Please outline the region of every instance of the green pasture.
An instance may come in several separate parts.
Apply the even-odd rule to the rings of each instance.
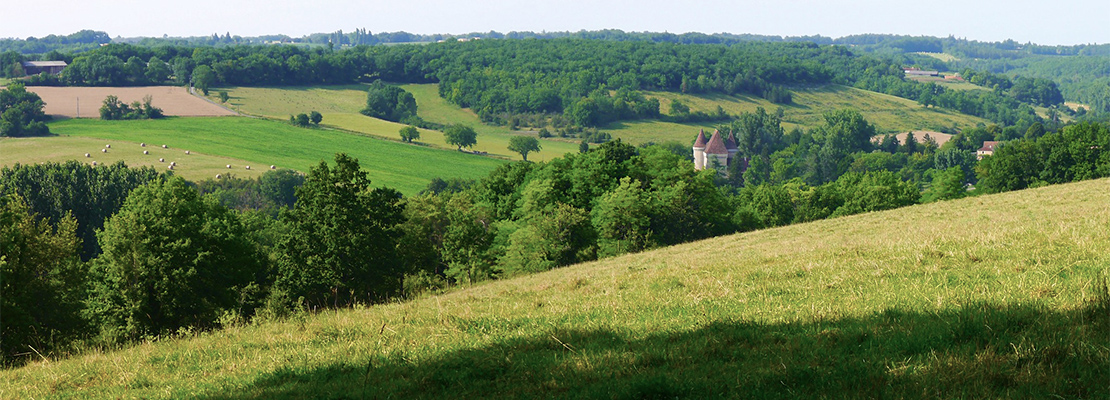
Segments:
[[[290,114],[307,113],[313,110],[319,111],[324,117],[322,125],[399,141],[398,131],[406,125],[364,116],[358,112],[365,107],[366,97],[365,85],[355,85],[265,88],[249,87],[235,87],[210,91],[210,97],[214,99],[219,90],[226,90],[229,94],[229,106],[245,113],[286,120]],[[520,155],[507,150],[509,140],[513,135],[535,134],[534,132],[512,131],[505,127],[483,125],[475,114],[448,103],[439,97],[435,84],[401,85],[413,94],[417,101],[419,115],[428,121],[445,124],[460,123],[472,126],[478,134],[475,150],[508,159],[519,159]],[[565,153],[578,151],[578,143],[549,139],[541,139],[541,152],[529,154],[529,160],[543,161],[559,157]],[[455,151],[455,147],[447,145],[440,131],[420,129],[421,137],[418,142],[430,147]]]
[[[207,118],[169,118],[157,120],[125,121],[107,121],[88,119],[68,119],[50,123],[51,132],[59,136],[40,139],[42,145],[80,147],[82,142],[75,140],[88,138],[129,142],[136,148],[140,142],[158,145],[166,144],[171,149],[239,160],[256,168],[274,166],[306,172],[323,160],[332,161],[336,152],[345,152],[358,159],[362,167],[369,171],[374,185],[393,187],[406,194],[414,194],[424,188],[432,178],[482,178],[503,161],[466,153],[437,150],[422,146],[383,140],[356,134],[321,128],[299,128],[284,123],[252,118],[232,117],[211,117]],[[73,151],[75,158],[89,151]],[[98,152],[101,145],[92,149]],[[230,163],[219,161],[216,165]],[[203,175],[212,175],[210,170]]]
[[[739,114],[743,112],[755,112],[758,107],[763,107],[770,114],[780,107],[784,108],[783,127],[788,130],[796,127],[813,128],[824,124],[823,114],[834,110],[850,108],[860,111],[869,122],[876,126],[879,133],[895,133],[916,130],[930,130],[937,131],[954,128],[962,129],[990,123],[984,119],[936,107],[926,108],[913,101],[893,96],[840,85],[826,85],[819,88],[792,88],[793,102],[788,105],[778,105],[761,98],[752,96],[731,96],[719,94],[696,95],[667,92],[648,92],[648,95],[659,99],[663,113],[668,113],[671,100],[677,99],[695,111],[713,112],[720,105],[728,114]],[[643,132],[664,132],[671,127],[657,129],[651,126],[652,122],[630,125],[629,133],[633,136],[640,133],[647,137],[652,136]],[[624,137],[626,131],[618,128],[613,131],[615,136]],[[685,136],[696,137],[696,125],[691,124],[691,131]]]
[[[67,359],[43,359],[17,369],[0,371],[0,398],[198,398],[203,399],[408,398],[1108,398],[1110,377],[1110,252],[1110,180],[1102,179],[844,217],[704,240],[386,304],[302,313],[286,319],[150,340],[124,348],[95,350]]]

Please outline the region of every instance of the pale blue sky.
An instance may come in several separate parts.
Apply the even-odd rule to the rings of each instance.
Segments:
[[[0,37],[39,37],[51,34],[68,34],[84,28],[105,31],[114,36],[196,36],[227,32],[242,36],[281,33],[296,37],[311,33],[365,28],[373,32],[402,30],[417,33],[465,33],[479,31],[571,31],[613,28],[627,31],[722,32],[796,36],[818,34],[834,37],[863,33],[883,33],[958,37],[986,41],[1012,40],[1048,44],[1110,43],[1110,0],[1045,1],[1041,0],[973,1],[847,0],[811,1],[785,0],[696,0],[615,0],[611,1],[557,0],[522,1],[504,0],[414,0],[410,1],[346,0],[322,1],[290,0],[192,0],[168,2],[145,0],[87,0],[70,2],[26,1],[8,11],[0,28]]]

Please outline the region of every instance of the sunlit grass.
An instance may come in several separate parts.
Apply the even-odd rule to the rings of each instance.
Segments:
[[[485,284],[404,302],[303,315],[284,321],[245,326],[60,360],[38,361],[19,369],[0,372],[0,397],[118,398],[275,398],[686,397],[1100,398],[1107,396],[1110,373],[1110,296],[1104,285],[1110,273],[1110,180],[1104,179],[853,216],[717,238]]]
[[[250,114],[286,120],[290,114],[307,113],[315,109],[323,115],[323,125],[395,140],[399,139],[399,130],[406,125],[363,116],[358,112],[366,106],[366,86],[357,84],[313,87],[290,87],[270,88],[236,87],[226,89],[229,94],[231,107]],[[478,132],[477,143],[472,149],[508,159],[517,159],[521,156],[506,149],[511,136],[536,133],[510,130],[506,127],[499,127],[483,124],[474,113],[451,104],[438,96],[437,86],[433,84],[411,84],[401,86],[414,95],[418,105],[418,114],[427,121],[443,124],[463,123],[472,127]],[[531,161],[544,161],[559,157],[565,153],[578,151],[577,143],[561,140],[541,139],[542,151],[528,155]],[[441,131],[421,129],[419,143],[442,150],[455,150],[455,147],[447,144]],[[213,98],[218,90],[209,92]]]
[[[271,165],[306,172],[323,161],[332,161],[336,152],[345,152],[358,159],[362,168],[367,169],[374,185],[395,188],[406,194],[414,194],[425,188],[432,178],[482,178],[504,161],[465,153],[437,150],[328,129],[300,128],[279,122],[241,117],[216,117],[212,118],[169,118],[158,120],[126,121],[112,121],[73,119],[53,122],[49,125],[52,132],[60,136],[40,139],[44,146],[81,147],[83,142],[67,143],[76,139],[91,138],[129,142],[136,146],[141,142],[169,145],[170,149],[187,150],[213,156],[233,158],[249,164],[254,168]],[[86,151],[71,152],[73,157],[82,157]],[[213,175],[207,169],[204,175]]]

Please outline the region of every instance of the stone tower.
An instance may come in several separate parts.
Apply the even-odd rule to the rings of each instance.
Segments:
[[[708,141],[705,136],[704,130],[701,130],[693,146],[693,156],[696,170],[701,170],[705,168],[706,164],[705,150]]]

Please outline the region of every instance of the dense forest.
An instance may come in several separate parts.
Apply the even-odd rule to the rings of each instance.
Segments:
[[[1053,80],[1017,77],[1004,94],[996,90],[955,91],[933,84],[905,80],[899,60],[856,54],[844,47],[800,42],[739,42],[727,45],[709,44],[678,44],[666,42],[569,39],[533,40],[455,40],[425,45],[357,46],[340,50],[289,46],[229,46],[221,47],[108,45],[89,52],[63,55],[71,63],[60,77],[39,75],[27,78],[30,85],[120,86],[158,84],[193,84],[204,90],[216,85],[287,85],[332,84],[379,80],[413,83],[438,82],[441,96],[455,104],[475,110],[484,121],[491,122],[532,114],[562,115],[580,126],[596,126],[619,120],[659,117],[658,104],[638,93],[642,90],[756,95],[778,103],[791,103],[790,87],[836,83],[917,100],[927,106],[943,107],[986,118],[1002,125],[1018,125],[1020,130],[1041,119],[1032,106],[1057,106],[1063,97]],[[16,64],[25,57],[16,52],[0,53],[0,62]]]

